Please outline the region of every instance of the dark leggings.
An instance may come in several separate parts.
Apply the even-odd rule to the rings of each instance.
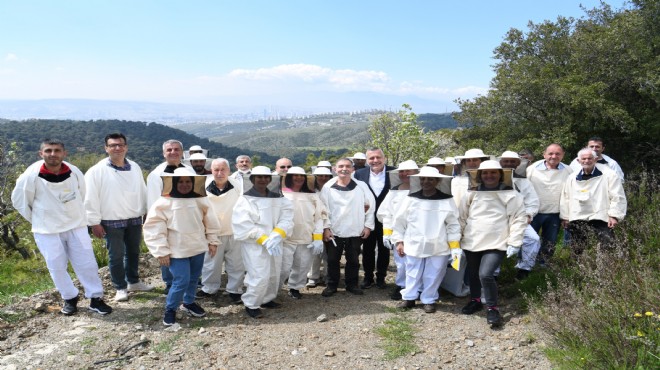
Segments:
[[[476,252],[464,251],[467,259],[467,272],[469,276],[470,295],[473,300],[481,297],[481,293],[482,287],[486,302],[481,302],[490,307],[497,306],[497,284],[494,275],[495,270],[500,266],[506,252],[498,250],[485,250],[487,251]]]

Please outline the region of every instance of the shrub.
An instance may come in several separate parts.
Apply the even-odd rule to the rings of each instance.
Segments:
[[[660,231],[656,222],[660,219],[660,197],[658,179],[654,174],[641,174],[628,179],[625,184],[628,201],[628,215],[616,230],[616,245],[614,250],[602,250],[592,247],[576,258],[565,247],[556,257],[553,265],[554,283],[547,283],[547,293],[536,303],[531,304],[531,311],[543,329],[553,336],[553,342],[546,352],[550,360],[561,368],[660,368],[660,284],[658,246]]]

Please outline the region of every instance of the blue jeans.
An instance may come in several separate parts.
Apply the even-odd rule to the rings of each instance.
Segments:
[[[169,270],[173,278],[171,287],[166,299],[166,309],[176,311],[181,303],[190,304],[195,301],[195,295],[197,286],[197,282],[201,274],[205,253],[186,258],[170,258],[170,263]]]
[[[105,238],[108,251],[109,263],[109,268],[112,283],[115,289],[127,289],[127,283],[133,284],[139,282],[139,277],[138,268],[140,249],[140,243],[142,239],[142,225],[130,225],[124,228],[112,228],[104,225],[106,234]]]
[[[498,294],[497,283],[494,277],[495,270],[500,267],[501,263],[505,256],[506,252],[498,250],[485,250],[487,251],[476,252],[464,251],[466,258],[468,269],[465,271],[469,274],[470,288],[470,295],[473,300],[481,297],[481,293],[482,287],[486,302],[484,302],[488,307],[497,306]]]
[[[541,246],[539,254],[540,254],[541,258],[547,258],[553,255],[561,223],[558,213],[538,213],[533,219],[531,224],[532,226],[539,236],[541,240]]]
[[[166,285],[167,288],[170,288],[172,285],[173,277],[171,272],[170,271],[169,267],[164,266],[160,266],[161,272],[161,276],[163,281]]]

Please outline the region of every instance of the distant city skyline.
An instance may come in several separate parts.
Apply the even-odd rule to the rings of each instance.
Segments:
[[[528,21],[539,23],[562,16],[583,17],[582,3],[588,10],[600,4],[597,0],[540,2],[516,0],[492,2],[398,1],[243,1],[92,1],[0,0],[0,26],[0,99],[89,99],[211,105],[296,106],[322,105],[342,94],[365,100],[356,108],[381,108],[418,99],[425,110],[442,113],[456,109],[455,98],[469,99],[487,92],[492,77],[493,53],[511,27],[526,31]],[[623,0],[607,2],[621,8]]]

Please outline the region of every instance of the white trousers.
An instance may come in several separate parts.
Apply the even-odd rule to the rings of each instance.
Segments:
[[[219,236],[220,244],[214,257],[210,257],[209,253],[206,251],[201,277],[203,286],[202,290],[207,293],[214,294],[221,289],[222,270],[223,262],[225,263],[225,270],[228,276],[226,289],[227,293],[242,294],[245,274],[245,270],[242,253],[240,247],[232,235]]]
[[[521,254],[522,258],[518,260],[518,263],[516,264],[516,268],[530,271],[535,264],[537,255],[539,251],[540,247],[540,239],[538,235],[531,225],[527,225],[523,237],[523,243],[521,249]]]
[[[307,248],[308,244],[290,244],[283,242],[282,265],[278,287],[280,287],[285,283],[288,277],[288,288],[299,290],[305,286],[307,274],[312,264],[312,259],[314,256],[311,249]]]
[[[416,300],[421,289],[420,300],[422,304],[435,304],[439,298],[438,289],[446,271],[449,258],[449,255],[419,258],[406,255],[406,282],[405,287],[401,292],[403,300]]]
[[[253,242],[242,241],[237,243],[242,252],[244,265],[247,273],[244,280],[246,291],[241,298],[245,306],[252,309],[258,308],[263,304],[271,301],[277,297],[281,265],[281,256],[276,257],[269,255],[266,248]]]
[[[312,260],[311,267],[307,275],[307,279],[318,281],[322,279],[324,282],[327,281],[327,254],[325,250],[319,255],[313,255]],[[324,268],[323,274],[321,274],[321,264]]]
[[[400,256],[394,248],[393,254],[393,258],[397,269],[395,277],[395,284],[400,287],[405,287],[406,283],[406,256]]]
[[[56,288],[65,300],[77,297],[79,293],[67,271],[67,267],[69,260],[76,275],[83,287],[86,298],[99,298],[103,296],[103,287],[98,272],[98,266],[93,251],[91,240],[86,227],[81,227],[55,234],[48,234],[34,233],[34,238],[39,251],[44,257],[52,279]]]

